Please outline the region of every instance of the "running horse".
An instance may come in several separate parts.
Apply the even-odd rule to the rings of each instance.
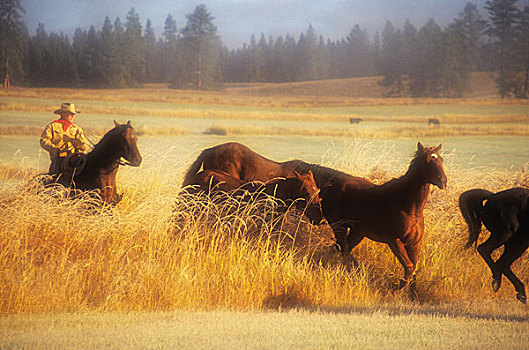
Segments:
[[[443,167],[443,160],[440,155],[441,145],[437,147],[425,147],[419,142],[417,151],[406,174],[383,185],[377,186],[365,178],[357,177],[326,167],[297,160],[277,162],[261,156],[242,144],[233,142],[223,144],[204,150],[190,166],[185,177],[183,186],[189,185],[190,180],[201,168],[206,170],[211,169],[221,170],[235,178],[247,181],[266,181],[272,178],[293,176],[295,171],[302,173],[311,171],[320,192],[323,215],[332,228],[339,248],[344,255],[349,253],[365,237],[388,244],[404,268],[404,278],[399,285],[402,287],[410,282],[414,275],[420,244],[424,230],[423,210],[432,184],[440,188],[445,188],[447,180]]]
[[[515,298],[526,304],[527,298],[524,285],[511,269],[511,265],[529,248],[529,189],[523,188],[512,188],[496,193],[481,189],[472,189],[461,194],[459,200],[459,207],[469,229],[469,236],[467,248],[477,244],[478,237],[482,230],[482,222],[490,232],[490,237],[476,248],[490,269],[493,277],[492,286],[494,293],[498,291],[501,285],[502,275],[506,276],[513,285],[517,293]],[[495,263],[491,256],[492,252],[503,245],[505,250]]]
[[[142,158],[137,146],[137,139],[133,128],[129,120],[126,124],[120,124],[114,121],[115,127],[106,133],[100,141],[94,146],[93,150],[86,154],[79,153],[75,153],[68,156],[63,163],[62,169],[60,173],[53,176],[51,180],[48,184],[59,184],[65,187],[83,191],[88,191],[97,190],[103,202],[107,204],[117,204],[122,197],[117,194],[116,185],[116,175],[120,165],[126,165],[137,167],[141,164]],[[123,157],[125,161],[121,160]]]
[[[295,177],[277,178],[264,182],[257,181],[249,182],[236,178],[221,170],[202,170],[187,181],[193,184],[185,188],[186,192],[191,193],[204,192],[208,194],[222,192],[245,197],[247,193],[260,195],[262,193],[271,196],[280,200],[288,206],[294,204],[297,210],[305,214],[313,224],[319,224],[322,219],[321,200],[319,197],[319,191],[317,187],[311,171],[301,174],[294,172]]]
[[[357,179],[348,180],[332,179],[321,188],[322,206],[324,215],[332,228],[342,254],[348,254],[366,237],[374,241],[387,244],[404,269],[404,275],[399,284],[399,289],[414,280],[417,261],[424,230],[424,222],[423,211],[430,192],[430,185],[434,185],[441,189],[446,188],[447,180],[443,167],[443,159],[439,154],[441,147],[424,147],[419,141],[416,153],[405,174],[380,185],[374,185],[367,180],[361,181]]]

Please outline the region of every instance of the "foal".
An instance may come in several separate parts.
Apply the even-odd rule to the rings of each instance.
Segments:
[[[234,177],[223,171],[217,170],[203,170],[188,179],[189,183],[193,185],[186,188],[186,192],[193,193],[202,191],[206,193],[225,192],[232,194],[244,194],[245,192],[256,193],[265,193],[283,201],[287,205],[294,203],[297,209],[305,213],[312,223],[320,223],[322,219],[321,205],[321,201],[319,197],[319,192],[311,171],[304,174],[300,174],[296,172],[294,177],[280,178],[273,179],[265,183],[259,182],[246,182]]]

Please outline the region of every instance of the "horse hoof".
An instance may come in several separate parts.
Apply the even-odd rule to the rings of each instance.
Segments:
[[[517,294],[516,296],[517,300],[518,300],[524,304],[526,304],[527,300],[526,295],[524,294]]]
[[[501,284],[501,280],[498,279],[494,279],[492,282],[492,288],[494,292],[498,292],[498,291],[500,288]]]

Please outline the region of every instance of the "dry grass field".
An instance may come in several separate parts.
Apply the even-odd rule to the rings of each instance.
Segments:
[[[330,227],[309,225],[297,212],[279,216],[268,199],[244,205],[231,199],[221,200],[180,194],[180,183],[192,156],[183,157],[180,163],[165,163],[163,152],[143,153],[144,159],[157,159],[138,169],[121,168],[117,182],[124,199],[114,208],[99,208],[87,194],[67,201],[64,192],[43,188],[29,181],[35,169],[2,164],[0,192],[0,305],[0,347],[119,347],[124,344],[134,347],[167,347],[181,343],[191,348],[212,347],[258,347],[245,339],[266,339],[272,323],[285,323],[285,343],[262,342],[264,348],[303,347],[348,348],[359,344],[369,348],[458,347],[458,343],[482,332],[489,343],[469,342],[466,348],[523,348],[529,339],[529,307],[515,301],[513,286],[506,279],[498,293],[492,293],[490,272],[475,250],[464,250],[468,232],[456,206],[459,194],[466,189],[480,187],[495,191],[515,186],[529,187],[529,175],[523,170],[468,169],[453,163],[447,170],[448,190],[433,190],[425,211],[426,230],[418,265],[417,292],[395,289],[403,270],[386,246],[366,240],[352,252],[361,265],[353,269],[350,258],[342,258],[334,249]],[[209,113],[226,113],[226,119],[238,118],[237,109],[250,106],[264,110],[254,112],[258,119],[278,113],[272,108],[308,108],[313,107],[391,104],[387,100],[295,95],[280,98],[253,94],[249,97],[232,86],[225,92],[191,93],[154,87],[143,90],[115,90],[15,89],[0,92],[0,112],[40,112],[53,109],[64,97],[85,102],[86,113],[99,113],[112,117],[149,111],[156,116],[177,117],[190,110],[175,107],[180,104],[195,105],[197,119]],[[396,156],[390,151],[375,158],[365,156],[365,149],[352,142],[346,156],[328,166],[381,183],[402,174],[407,168],[393,161]],[[255,329],[244,327],[244,333],[223,329],[214,340],[201,331],[175,325],[180,322],[195,323],[199,327],[216,322],[240,331],[240,324],[255,323]],[[439,103],[507,107],[519,104],[489,98],[485,101],[435,101]],[[527,252],[512,267],[529,287],[529,257]],[[105,320],[106,316],[132,326],[112,343],[106,342],[118,331]],[[152,323],[161,325],[146,338],[135,332],[137,326]],[[76,326],[86,330],[85,343],[77,343],[69,335]],[[432,101],[391,100],[392,106],[418,104],[427,108]],[[527,122],[525,114],[509,113],[493,117]],[[378,327],[388,333],[371,332],[362,339],[346,330],[364,331]],[[55,338],[46,339],[42,332],[47,329]],[[307,338],[306,342],[291,336],[292,332]],[[176,338],[161,329],[175,329]],[[320,325],[331,333],[314,332]],[[335,329],[344,330],[341,339]],[[305,114],[296,112],[301,121]],[[401,332],[394,327],[404,324]],[[270,311],[294,310],[280,313]]]

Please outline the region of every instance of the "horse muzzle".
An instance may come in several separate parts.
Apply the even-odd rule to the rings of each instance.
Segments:
[[[440,189],[445,189],[447,186],[447,179],[446,175],[442,175],[438,180],[438,181],[433,182],[433,185],[437,186]]]
[[[130,166],[137,167],[139,167],[140,166],[142,162],[142,158],[141,155],[134,156],[132,160],[129,160],[130,164]]]

